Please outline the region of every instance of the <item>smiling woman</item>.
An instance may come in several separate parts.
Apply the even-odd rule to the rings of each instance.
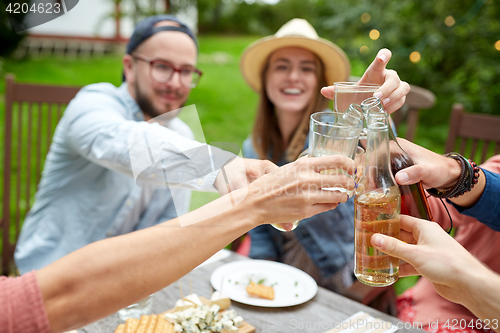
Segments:
[[[347,80],[350,70],[349,60],[342,50],[329,41],[319,38],[315,30],[306,20],[294,19],[287,23],[273,36],[263,38],[250,45],[245,51],[241,60],[242,73],[247,82],[259,95],[257,114],[251,138],[246,139],[243,145],[243,152],[246,157],[272,160],[280,166],[295,160],[307,146],[310,114],[327,109],[328,100],[320,94],[321,87],[334,82]],[[353,205],[351,200],[335,209],[302,221],[296,230],[284,234],[269,225],[260,226],[250,231],[251,243],[250,256],[257,259],[270,259],[286,263],[299,268],[309,274],[322,286],[341,293],[352,284],[353,242]]]
[[[251,88],[259,94],[259,102],[252,135],[243,142],[243,155],[249,158],[271,159],[280,166],[295,160],[308,145],[309,123],[311,114],[327,109],[328,101],[320,93],[320,88],[325,97],[334,95],[333,86],[321,89],[325,85],[347,80],[350,72],[350,66],[348,58],[340,48],[331,42],[318,36],[315,30],[305,19],[292,19],[280,28],[275,35],[262,38],[248,46],[242,56],[240,65],[243,76]],[[353,283],[354,241],[354,208],[352,199],[334,209],[301,221],[297,228],[293,230],[297,223],[284,223],[280,227],[291,232],[283,233],[268,225],[260,226],[250,231],[251,246],[249,255],[253,258],[276,260],[297,267],[311,275],[319,285],[339,293],[343,292]],[[382,87],[376,93],[387,97],[388,103],[386,109],[396,110],[402,105],[409,90],[408,84],[400,80],[396,72],[385,68],[391,56],[390,50],[382,49],[365,72],[360,82],[377,84]]]
[[[319,92],[321,87],[334,82],[346,80],[350,72],[349,60],[343,51],[337,46],[329,41],[319,37],[314,29],[305,19],[292,19],[278,30],[275,35],[263,38],[251,44],[245,51],[241,60],[241,71],[248,84],[260,95],[260,100],[253,132],[252,144],[257,156],[262,159],[268,158],[279,164],[283,164],[295,160],[304,148],[308,131],[309,117],[312,113],[325,110],[329,102]],[[246,146],[251,145],[248,140]]]
[[[294,47],[286,47],[276,51],[271,55],[265,68],[263,76],[266,78],[263,83],[267,96],[272,103],[276,113],[284,147],[286,149],[290,139],[297,125],[304,116],[304,112],[309,104],[313,108],[317,107],[314,103],[310,103],[318,92],[318,83],[324,83],[322,62],[311,52],[305,49]],[[320,104],[325,104],[322,100]]]

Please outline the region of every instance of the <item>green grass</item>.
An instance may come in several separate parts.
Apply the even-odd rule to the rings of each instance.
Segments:
[[[239,59],[245,47],[259,37],[249,36],[239,37],[202,36],[199,38],[200,46],[199,66],[204,73],[198,87],[192,91],[187,105],[195,103],[207,143],[220,142],[229,142],[240,145],[251,131],[253,124],[258,97],[246,84],[239,70]],[[118,86],[121,82],[122,67],[121,62],[121,55],[107,55],[100,58],[80,59],[68,59],[52,56],[48,56],[35,59],[31,58],[23,60],[4,59],[0,64],[0,74],[2,78],[7,73],[14,73],[18,82],[80,86],[98,82],[109,82]],[[447,135],[447,123],[427,128],[418,128],[416,142],[430,149],[440,152],[444,151],[444,142]],[[218,197],[216,193],[193,192],[191,208],[194,209]],[[4,105],[5,81],[0,79],[0,123],[4,122]],[[362,62],[352,59],[352,75],[361,76],[365,67]],[[406,130],[402,125],[398,130],[401,136]],[[3,138],[4,126],[0,126],[0,134]],[[407,280],[401,280],[400,285],[405,285]],[[0,153],[3,158],[3,144]]]

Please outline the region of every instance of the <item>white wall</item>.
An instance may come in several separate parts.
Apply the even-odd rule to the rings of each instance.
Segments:
[[[28,33],[37,34],[72,36],[112,38],[116,35],[115,26],[115,22],[111,15],[115,10],[113,0],[80,0],[76,6],[67,13],[51,21],[28,30]],[[129,38],[133,31],[134,25],[131,18],[126,17],[121,20],[121,37]]]
[[[115,9],[113,0],[80,0],[76,6],[67,13],[51,21],[30,29],[26,32],[35,34],[88,37],[97,37],[112,38],[116,35],[115,28],[115,22],[111,15]],[[184,12],[177,15],[179,19],[186,23],[196,34],[197,30],[197,8],[193,6],[189,8]],[[133,32],[134,24],[131,17],[126,17],[121,20],[120,30],[122,38],[129,38]],[[130,2],[126,2],[123,7],[123,11],[129,11]],[[147,4],[148,0],[140,0]]]

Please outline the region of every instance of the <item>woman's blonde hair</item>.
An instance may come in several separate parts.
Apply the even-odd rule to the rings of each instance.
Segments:
[[[270,159],[275,163],[280,160],[285,152],[282,135],[278,123],[278,119],[276,115],[274,106],[267,95],[266,89],[267,85],[266,80],[267,73],[269,66],[270,55],[266,62],[261,74],[261,89],[260,96],[255,123],[253,128],[252,137],[253,145],[260,159]],[[317,85],[314,89],[318,92],[305,110],[301,121],[295,130],[287,149],[285,159],[289,162],[295,160],[301,152],[308,137],[309,123],[310,115],[315,112],[322,111],[326,109],[328,105],[328,100],[320,94],[320,88],[327,85],[323,62],[313,53],[316,64],[316,71]],[[268,154],[271,149],[271,156]]]

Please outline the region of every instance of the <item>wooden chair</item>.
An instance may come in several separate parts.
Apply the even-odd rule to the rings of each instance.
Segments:
[[[423,109],[430,109],[435,103],[436,96],[430,91],[421,87],[413,85],[410,85],[411,89],[406,98],[405,103],[401,109],[391,115],[397,128],[403,121],[406,117],[407,129],[405,137],[407,140],[412,141],[415,137],[418,121],[419,111]]]
[[[458,145],[457,141],[461,141],[458,152],[463,155],[472,159],[479,164],[484,162],[489,157],[499,154],[500,150],[500,117],[480,114],[465,114],[463,105],[458,103],[453,105],[448,138],[446,143],[445,152],[453,152]],[[477,156],[479,146],[481,151],[480,156]]]
[[[13,258],[16,242],[19,235],[21,224],[30,208],[41,176],[41,169],[50,146],[54,130],[66,106],[76,94],[80,88],[16,83],[14,75],[8,74],[6,78],[4,141],[3,182],[3,202],[2,217],[0,221],[0,231],[2,235],[2,248],[1,273],[5,275],[15,273]]]

